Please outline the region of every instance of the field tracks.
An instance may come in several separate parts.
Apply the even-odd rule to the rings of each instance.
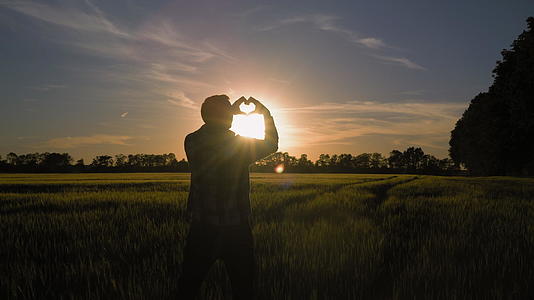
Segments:
[[[258,294],[260,299],[534,299],[534,179],[499,177],[471,178],[397,174],[260,174],[251,174],[251,193],[252,221],[258,269]],[[180,275],[184,241],[189,226],[185,217],[189,174],[3,174],[0,178],[0,261],[0,299],[36,298],[71,299],[168,299]],[[203,288],[204,299],[229,299],[232,294],[223,264],[217,264],[210,273]]]
[[[388,176],[390,177],[378,178],[369,178],[357,181],[358,182],[351,182],[332,184],[320,186],[320,188],[315,189],[310,193],[303,193],[292,195],[283,201],[273,202],[267,210],[258,212],[260,214],[254,213],[252,215],[261,215],[260,219],[263,222],[270,222],[279,221],[284,215],[280,213],[287,209],[305,205],[307,203],[309,203],[321,198],[329,194],[334,198],[337,192],[345,188],[367,184],[385,181],[397,178],[397,176]]]

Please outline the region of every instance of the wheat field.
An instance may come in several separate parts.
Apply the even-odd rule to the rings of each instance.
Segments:
[[[474,178],[400,175],[314,174],[252,174],[252,221],[257,263],[257,295],[261,299],[431,299],[499,298],[524,299],[534,297],[534,196],[534,179],[499,177]],[[184,215],[190,174],[156,173],[130,174],[0,174],[0,299],[171,299],[181,272],[182,250],[188,226]],[[232,292],[222,263],[217,263],[210,272],[201,291],[201,299],[230,299]]]

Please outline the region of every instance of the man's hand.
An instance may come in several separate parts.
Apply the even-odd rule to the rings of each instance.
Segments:
[[[241,114],[245,114],[245,113],[241,111],[240,106],[242,104],[248,104],[247,101],[247,99],[243,96],[242,96],[232,104],[231,108],[234,115]]]
[[[261,114],[265,116],[269,116],[271,115],[269,110],[259,101],[256,99],[252,97],[249,97],[246,104],[251,103],[253,103],[255,106],[255,110],[251,113],[256,113]]]

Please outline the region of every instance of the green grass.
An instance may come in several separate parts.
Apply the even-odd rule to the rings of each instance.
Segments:
[[[504,298],[525,299],[534,297],[534,186],[534,180],[502,177],[473,178],[395,175],[310,174],[252,174],[252,220],[258,267],[258,292],[260,299],[395,299],[414,298],[427,299]],[[182,251],[188,226],[184,219],[189,174],[0,174],[0,298],[154,299],[171,297],[181,271]],[[202,299],[230,299],[231,290],[223,265],[218,263],[212,269],[202,289]]]

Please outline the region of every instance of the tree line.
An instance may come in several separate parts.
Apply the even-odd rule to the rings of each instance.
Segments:
[[[498,61],[493,73],[494,80],[487,92],[480,93],[472,99],[468,108],[457,122],[450,139],[450,156],[458,164],[466,167],[472,175],[534,175],[534,18],[530,16],[527,20],[528,28],[512,44],[510,49],[502,50],[502,60]]]
[[[426,154],[420,147],[409,147],[404,151],[394,150],[390,152],[388,158],[380,153],[363,153],[358,155],[346,154],[320,154],[318,159],[314,162],[308,159],[307,155],[303,154],[298,158],[291,156],[286,152],[278,152],[268,157],[257,162],[250,170],[260,172],[267,172],[271,171],[278,166],[283,166],[284,172],[319,173],[399,173],[422,174],[448,175],[461,174],[462,170],[449,158],[439,159],[432,155]]]
[[[273,172],[277,168],[283,168],[284,172],[322,173],[411,173],[448,175],[462,173],[457,165],[449,158],[439,159],[426,153],[420,148],[410,147],[404,151],[392,150],[387,158],[380,153],[363,153],[358,155],[346,154],[321,154],[316,161],[311,161],[305,153],[298,158],[290,155],[286,152],[277,152],[257,162],[251,166],[251,171],[258,172]],[[147,172],[189,172],[189,165],[185,159],[177,160],[175,154],[131,154],[103,155],[95,156],[89,164],[85,163],[83,159],[75,160],[67,153],[32,153],[19,155],[10,152],[5,158],[0,157],[0,172],[7,172]]]
[[[74,161],[71,155],[67,153],[33,153],[18,155],[12,152],[8,154],[4,160],[0,155],[0,171],[7,172],[189,172],[189,167],[186,159],[177,160],[175,154],[171,153],[167,154],[128,154],[130,155],[118,154],[113,156],[107,155],[100,155],[93,158],[91,163],[87,164],[81,159]]]

